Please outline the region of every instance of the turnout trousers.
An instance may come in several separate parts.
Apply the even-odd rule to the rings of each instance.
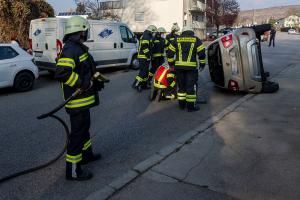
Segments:
[[[144,59],[145,58],[140,58],[139,61],[140,70],[138,76],[136,78],[136,82],[137,80],[140,84],[145,83],[146,83],[148,79],[149,71],[150,60]]]
[[[72,174],[81,172],[77,170],[81,170],[80,166],[80,162],[84,159],[85,159],[92,155],[92,145],[90,137],[89,128],[90,130],[90,111],[91,110],[88,109],[80,111],[70,114],[71,130],[71,132],[68,139],[67,151],[66,160],[67,165],[66,172],[67,176],[72,176]]]
[[[197,84],[198,76],[198,71],[197,69],[193,70],[184,70],[176,69],[177,80],[178,84],[178,97],[179,107],[183,110],[186,106],[191,109],[194,108],[197,100],[197,98],[195,86]]]

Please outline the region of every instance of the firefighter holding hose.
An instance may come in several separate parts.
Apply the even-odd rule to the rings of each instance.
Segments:
[[[104,87],[104,83],[100,81],[94,81],[93,77],[96,72],[95,62],[89,52],[88,47],[83,44],[87,39],[90,26],[87,20],[82,17],[76,16],[69,19],[66,24],[65,31],[65,35],[63,40],[64,44],[62,51],[57,63],[55,78],[60,81],[64,98],[68,98],[77,91],[80,91],[77,96],[66,104],[65,108],[70,117],[71,127],[71,131],[68,140],[66,159],[66,180],[73,180],[82,181],[92,178],[92,173],[86,170],[83,170],[81,166],[89,162],[97,160],[101,158],[101,154],[94,154],[92,150],[92,146],[89,129],[90,129],[90,108],[99,105],[99,99],[98,92]]]

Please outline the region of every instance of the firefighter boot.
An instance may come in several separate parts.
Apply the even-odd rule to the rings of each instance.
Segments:
[[[82,165],[84,165],[94,161],[100,160],[102,157],[103,156],[99,153],[100,154],[94,154],[92,150],[92,148],[90,148],[82,152],[82,161],[79,163]]]
[[[195,103],[188,102],[187,105],[187,111],[189,112],[193,112],[201,110],[200,109],[200,107],[196,105],[195,104]]]
[[[66,178],[67,180],[78,181],[83,181],[91,179],[93,177],[92,173],[87,170],[82,170],[81,165],[78,163],[76,163],[66,162]]]
[[[132,88],[138,91],[139,92],[143,91],[142,90],[142,86],[140,81],[137,80],[136,79],[132,85]]]
[[[182,111],[183,110],[186,108],[186,101],[178,101],[179,105],[179,107]]]

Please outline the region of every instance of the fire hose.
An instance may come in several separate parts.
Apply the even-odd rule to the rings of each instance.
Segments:
[[[68,137],[70,133],[70,131],[65,121],[56,115],[54,114],[56,113],[64,107],[64,106],[83,92],[81,89],[77,89],[71,96],[51,111],[45,114],[43,114],[37,117],[38,120],[46,119],[47,118],[51,118],[58,121],[64,128],[65,132],[66,140],[64,147],[59,153],[57,156],[45,163],[41,165],[34,167],[12,174],[6,176],[0,179],[0,184],[1,184],[9,180],[13,179],[17,177],[31,173],[47,167],[55,162],[60,158],[62,157],[66,150],[68,142]],[[96,72],[94,76],[92,77],[92,81],[98,81],[96,80],[106,83],[110,82],[111,81],[99,72]]]

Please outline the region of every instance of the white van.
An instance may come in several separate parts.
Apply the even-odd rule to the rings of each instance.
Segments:
[[[91,27],[88,40],[85,44],[89,49],[97,64],[97,68],[120,66],[130,66],[135,69],[138,69],[137,51],[138,45],[138,41],[135,36],[126,24],[118,22],[97,20],[89,20]],[[42,19],[31,20],[29,36],[31,48],[33,52],[34,59],[39,68],[48,70],[49,71],[54,71],[57,58],[63,46],[64,29],[67,19],[63,18],[42,18]]]

